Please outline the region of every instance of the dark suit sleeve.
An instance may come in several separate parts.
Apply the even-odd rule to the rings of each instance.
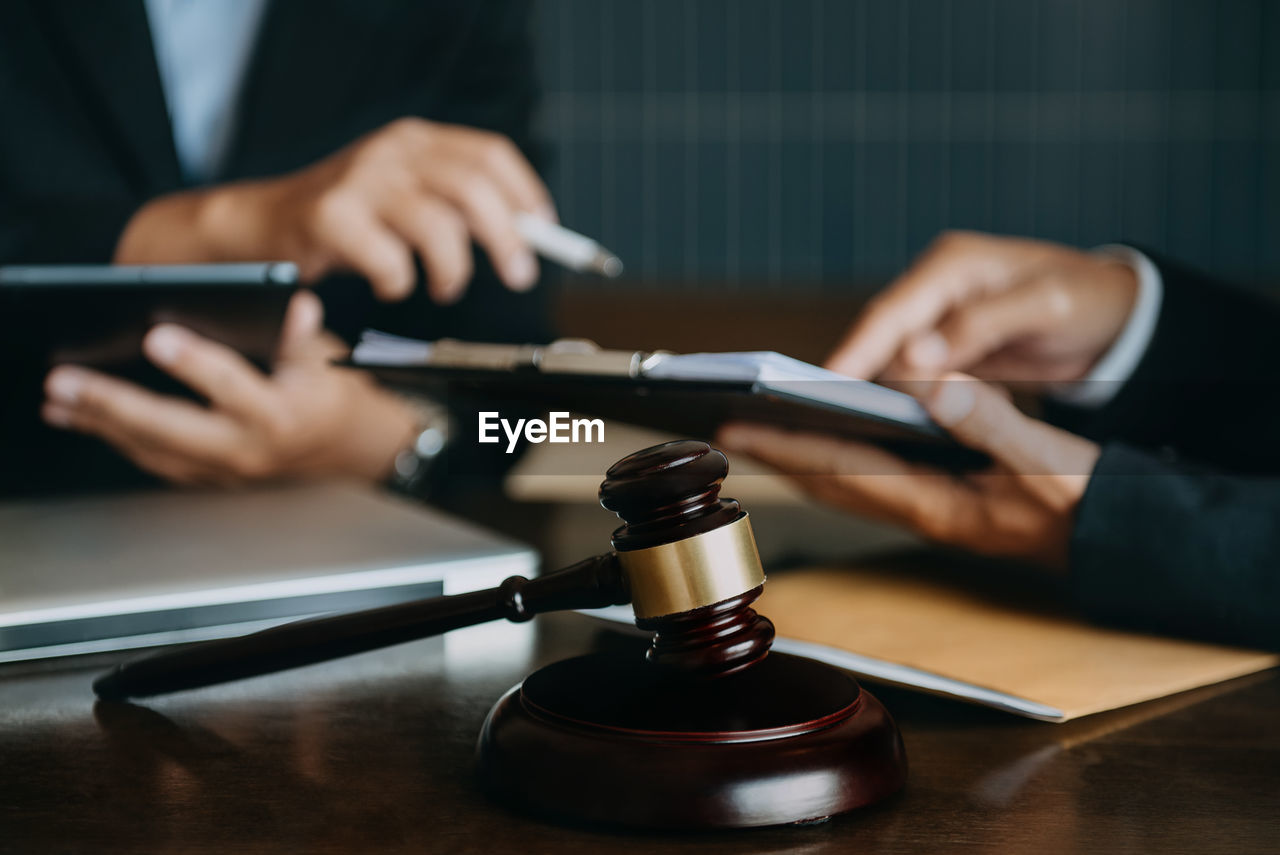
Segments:
[[[1072,583],[1079,607],[1094,619],[1148,630],[1280,650],[1280,478],[1222,474],[1179,463],[1116,442],[1105,446],[1078,511],[1071,547]]]
[[[1163,300],[1155,334],[1137,370],[1106,406],[1095,412],[1063,410],[1055,421],[1103,443],[1103,450],[1077,512],[1069,559],[1078,607],[1096,620],[1155,631],[1260,647],[1280,648],[1280,442],[1280,396],[1275,374],[1280,367],[1280,307],[1262,298],[1218,283],[1153,256],[1163,277]]]
[[[1131,377],[1108,404],[1096,412],[1052,406],[1045,412],[1050,421],[1100,442],[1118,440],[1242,474],[1280,474],[1280,362],[1280,303],[1218,282],[1152,255],[1163,278],[1163,296],[1159,320],[1146,353]]]
[[[465,53],[453,67],[448,85],[452,97],[432,119],[495,131],[512,139],[540,172],[547,166],[547,150],[534,139],[532,118],[541,96],[531,32],[531,4],[522,0],[502,0],[478,5]]]

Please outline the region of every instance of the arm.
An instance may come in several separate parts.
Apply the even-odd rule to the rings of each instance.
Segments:
[[[817,498],[847,510],[905,526],[936,542],[989,556],[1013,559],[1068,576],[1079,610],[1093,619],[1137,629],[1265,648],[1280,648],[1280,479],[1231,476],[1179,466],[1115,443],[1102,447],[1019,413],[995,388],[956,374],[920,390],[923,405],[960,443],[989,452],[995,463],[989,471],[959,475],[904,461],[878,448],[828,436],[800,434],[758,425],[731,425],[720,432],[720,445],[757,458],[789,476]]]
[[[295,261],[308,282],[349,270],[365,277],[381,299],[400,300],[416,289],[415,262],[420,260],[431,296],[439,303],[455,302],[473,276],[472,239],[505,286],[527,291],[537,279],[538,263],[515,225],[517,211],[554,219],[554,208],[545,186],[523,153],[532,103],[528,70],[514,63],[523,54],[509,41],[507,19],[523,21],[522,4],[465,4],[451,10],[412,4],[386,18],[386,55],[369,46],[376,72],[354,79],[363,91],[336,119],[329,104],[301,132],[330,143],[293,143],[298,130],[275,126],[261,117],[273,108],[250,97],[241,147],[255,147],[227,167],[242,180],[152,198],[129,220],[116,248],[115,259],[126,264],[283,258]],[[275,94],[284,98],[297,89],[303,101],[317,97],[307,67],[293,69]],[[269,26],[263,37],[286,44],[289,34]],[[272,154],[280,149],[308,152],[292,159]]]
[[[1280,335],[1280,306],[1157,258],[1164,291],[1154,335],[1135,371],[1106,405],[1095,411],[1079,411],[1069,407],[1049,412],[1054,420],[1091,438],[1120,440],[1150,448],[1164,448],[1185,457],[1238,472],[1255,474],[1280,472],[1280,446],[1271,439],[1280,433]]]
[[[1166,286],[1157,330],[1135,373],[1100,411],[1075,413],[1099,436],[1112,439],[1105,447],[1021,414],[993,387],[944,372],[955,367],[1042,391],[1083,378],[1121,333],[1133,302],[1133,278],[1093,257],[1047,244],[961,234],[940,241],[862,316],[832,360],[832,366],[860,376],[887,375],[922,381],[911,385],[931,413],[958,441],[989,453],[996,464],[987,472],[956,475],[909,463],[875,448],[830,437],[796,435],[760,426],[737,426],[720,439],[794,477],[815,496],[850,510],[905,525],[940,543],[1069,572],[1082,610],[1095,618],[1149,629],[1263,646],[1280,646],[1280,534],[1280,479],[1258,475],[1277,466],[1278,399],[1272,374],[1280,363],[1280,321],[1274,308],[1247,296],[1212,288],[1167,264],[1161,269]],[[1113,439],[1125,436],[1251,474],[1233,475],[1195,469],[1130,449]]]
[[[1181,466],[1117,443],[1105,446],[1078,508],[1070,546],[1071,581],[1079,607],[1094,619],[1137,626],[1159,632],[1193,636],[1252,646],[1280,649],[1280,549],[1280,478],[1235,477]]]

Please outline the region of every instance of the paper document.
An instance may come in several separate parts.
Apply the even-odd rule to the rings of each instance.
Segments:
[[[909,395],[863,380],[858,380],[770,351],[678,354],[657,354],[644,364],[643,375],[649,379],[710,380],[735,380],[755,382],[762,388],[821,402],[842,405],[920,425],[930,424],[931,420],[921,405]]]
[[[1109,629],[1092,625],[1062,610],[1029,611],[966,589],[963,578],[946,581],[893,568],[788,571],[771,575],[756,609],[773,621],[779,634],[774,650],[818,659],[867,678],[947,696],[1046,721],[1058,722],[1146,701],[1260,671],[1280,664],[1280,655]],[[634,623],[629,606],[588,612],[606,619]]]
[[[434,348],[433,343],[367,329],[352,352],[352,360],[360,365],[412,366],[429,364]]]

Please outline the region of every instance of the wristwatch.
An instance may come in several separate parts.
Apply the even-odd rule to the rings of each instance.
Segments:
[[[419,429],[409,444],[400,450],[395,457],[389,486],[399,492],[415,496],[423,496],[428,477],[433,465],[447,446],[451,435],[451,419],[447,409],[434,401],[416,396],[402,396],[404,401],[417,415]]]

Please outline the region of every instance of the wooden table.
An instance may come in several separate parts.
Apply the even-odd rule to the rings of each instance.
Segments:
[[[475,738],[489,705],[533,666],[605,644],[631,644],[580,615],[540,617],[534,625],[482,627],[286,674],[159,699],[144,707],[94,706],[88,683],[110,658],[0,667],[0,852],[84,852],[173,853],[342,852],[570,853],[919,852],[1276,852],[1280,844],[1280,678],[1272,671],[1166,700],[1060,725],[1044,724],[901,690],[874,688],[902,726],[912,767],[906,790],[886,804],[818,826],[695,835],[628,834],[547,824],[491,804],[476,788],[472,766]]]

